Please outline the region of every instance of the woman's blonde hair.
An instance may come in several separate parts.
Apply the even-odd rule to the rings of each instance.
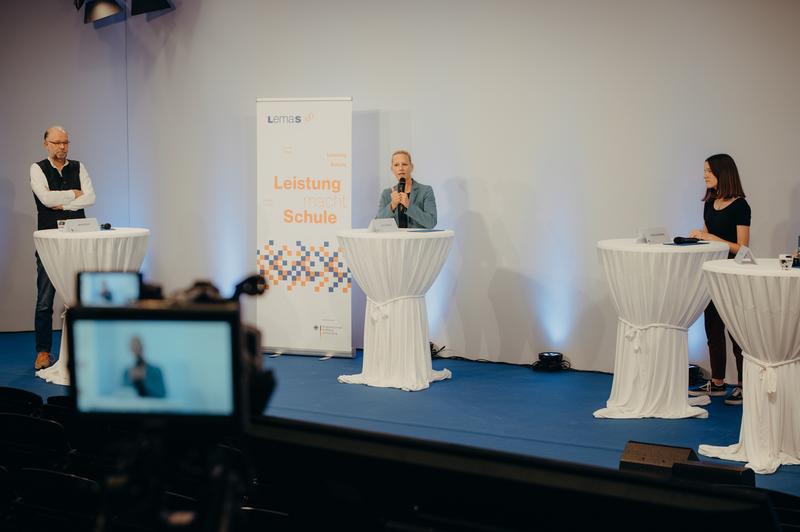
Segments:
[[[413,163],[411,155],[408,151],[404,150],[398,150],[394,152],[393,151],[391,158],[392,161],[395,155],[406,155],[412,167]]]

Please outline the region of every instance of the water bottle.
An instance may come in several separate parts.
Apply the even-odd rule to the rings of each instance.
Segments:
[[[798,236],[798,246],[793,258],[792,267],[795,268],[800,268],[800,236]]]

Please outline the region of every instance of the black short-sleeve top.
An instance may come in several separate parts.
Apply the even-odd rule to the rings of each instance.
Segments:
[[[710,199],[705,202],[704,211],[704,221],[708,232],[727,241],[737,243],[737,226],[750,226],[751,222],[751,208],[747,202],[743,197],[739,197],[723,209],[717,211],[714,207],[714,198]]]

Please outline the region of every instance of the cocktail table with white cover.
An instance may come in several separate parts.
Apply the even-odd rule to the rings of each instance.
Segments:
[[[685,246],[637,243],[633,238],[598,241],[599,258],[605,270],[613,301],[618,314],[616,349],[612,389],[606,408],[595,411],[594,416],[600,418],[642,418],[646,417],[669,418],[707,417],[707,410],[688,404],[688,327],[698,318],[709,302],[709,295],[702,280],[702,264],[707,261],[727,257],[728,245],[716,242]]]
[[[444,264],[455,234],[452,230],[425,231],[371,232],[365,229],[343,231],[337,235],[352,274],[367,296],[362,373],[352,375],[341,375],[338,382],[383,387],[392,387],[410,391],[427,389],[431,382],[452,377],[450,370],[433,371],[431,362],[425,294],[436,278]]]
[[[700,445],[699,450],[702,455],[743,462],[757,473],[774,473],[781,464],[800,464],[800,269],[781,270],[777,259],[758,259],[758,264],[738,264],[734,261],[708,261],[703,267],[705,279],[715,305],[726,327],[743,349],[743,407],[739,443],[727,446]]]
[[[77,301],[76,284],[76,273],[83,271],[138,271],[145,256],[149,230],[140,228],[116,228],[111,230],[90,232],[67,232],[56,229],[40,230],[33,233],[35,246],[44,267],[55,288],[62,296],[66,307],[73,306]],[[68,355],[67,349],[66,328],[62,327],[61,341],[58,361],[53,366],[36,372],[37,376],[56,384],[69,385],[69,377],[67,365]]]

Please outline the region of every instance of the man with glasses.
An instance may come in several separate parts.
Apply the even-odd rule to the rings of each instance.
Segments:
[[[52,126],[45,131],[43,145],[47,153],[47,158],[33,164],[30,169],[30,180],[38,215],[38,229],[57,229],[59,220],[86,218],[83,208],[95,204],[95,193],[88,173],[83,164],[75,160],[68,160],[69,137],[66,130],[59,126]],[[53,363],[50,352],[52,347],[52,318],[55,290],[42,264],[37,252],[35,256],[37,269],[37,298],[35,314],[35,327],[37,356],[34,367],[38,370],[48,367]]]

